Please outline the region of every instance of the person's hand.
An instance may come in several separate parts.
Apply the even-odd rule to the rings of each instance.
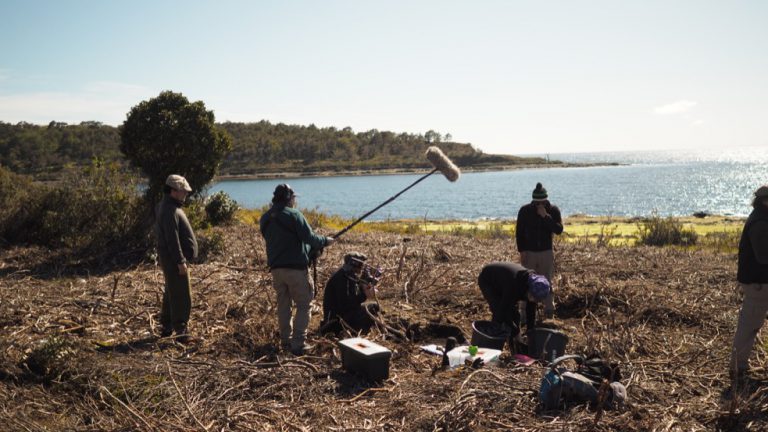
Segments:
[[[187,267],[186,263],[180,263],[182,264],[178,264],[179,275],[183,276],[187,274]]]
[[[335,242],[335,238],[331,237],[326,237],[326,247],[329,246]]]
[[[548,214],[545,207],[543,203],[541,204],[537,204],[536,207],[537,214],[541,217],[545,217],[549,215]]]
[[[363,291],[366,296],[367,299],[370,300],[375,298],[376,288],[369,284],[363,286]]]
[[[527,339],[524,334],[520,333],[519,333],[513,337],[513,342],[519,344],[526,344],[527,340]]]

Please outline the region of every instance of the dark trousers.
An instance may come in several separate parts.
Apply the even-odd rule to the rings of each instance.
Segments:
[[[519,312],[518,315],[518,322],[514,323],[514,312],[509,305],[503,305],[503,300],[502,295],[499,289],[487,282],[481,279],[479,282],[479,286],[482,294],[489,306],[492,316],[491,321],[498,323],[503,323],[515,327],[519,326]]]
[[[508,339],[508,347],[512,353],[527,353],[527,347],[518,342],[516,337],[520,334],[520,314],[517,306],[517,302],[514,302],[510,305],[503,304],[503,298],[501,292],[497,287],[485,280],[479,279],[478,283],[481,291],[489,306],[492,316],[491,321],[495,323],[507,325],[512,329]]]
[[[161,260],[161,266],[165,281],[165,286],[162,303],[160,317],[161,325],[166,329],[172,328],[178,332],[186,329],[191,310],[191,292],[189,271],[186,275],[180,275],[177,264],[167,264]]]

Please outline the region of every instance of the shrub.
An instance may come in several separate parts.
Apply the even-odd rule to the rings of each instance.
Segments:
[[[674,245],[679,245],[684,246],[695,245],[698,239],[696,232],[691,228],[685,228],[681,222],[672,217],[662,218],[658,216],[654,216],[650,218],[638,223],[639,239],[640,244],[655,246]]]
[[[44,238],[37,238],[39,242],[46,243],[45,238],[50,239],[52,246],[62,246],[85,252],[97,252],[114,251],[142,245],[146,237],[148,227],[145,223],[145,211],[144,202],[139,193],[138,179],[130,174],[120,172],[116,164],[105,165],[98,161],[94,161],[91,166],[80,172],[73,172],[57,187],[51,190],[45,198],[44,209],[41,215],[41,234]]]
[[[36,347],[30,351],[22,363],[22,367],[45,381],[51,381],[60,377],[66,373],[68,368],[68,362],[72,357],[75,352],[73,345],[70,341],[60,336],[53,336],[43,341]]]
[[[493,222],[488,224],[487,228],[484,234],[489,238],[495,239],[514,238],[515,234],[515,231],[514,227],[509,229],[505,228],[504,224],[500,222]]]
[[[210,224],[206,214],[204,201],[201,199],[196,197],[194,198],[188,198],[183,206],[183,210],[192,228],[195,232],[209,228]]]
[[[611,246],[611,241],[617,238],[616,232],[617,228],[613,226],[602,224],[600,230],[595,239],[595,245],[599,247],[607,247]]]
[[[133,166],[140,168],[148,180],[146,195],[152,202],[160,198],[166,177],[173,173],[185,176],[196,195],[214,177],[223,158],[231,148],[231,138],[226,131],[215,125],[214,112],[206,109],[203,101],[191,102],[181,94],[165,90],[156,97],[138,104],[131,109],[125,121],[119,128],[121,140],[120,149]]]
[[[218,231],[208,230],[200,233],[197,238],[198,242],[198,256],[196,262],[201,263],[205,262],[217,255],[221,255],[226,248],[224,236]]]
[[[237,202],[230,197],[225,191],[219,191],[207,199],[205,207],[205,211],[209,222],[213,225],[217,225],[228,224],[234,221],[235,214],[240,208]]]
[[[30,196],[35,194],[38,188],[34,187],[30,177],[16,174],[7,169],[0,166],[0,237],[6,241],[13,241],[12,237],[19,232],[26,218],[24,214],[29,212],[31,207]]]
[[[84,169],[71,169],[57,185],[46,186],[22,182],[10,187],[9,195],[3,194],[3,201],[8,200],[7,207],[11,209],[9,216],[12,224],[4,224],[3,236],[11,243],[32,243],[56,248],[60,247],[71,248],[82,255],[95,254],[102,255],[135,247],[147,246],[148,230],[146,207],[139,191],[138,180],[132,174],[120,172],[116,164],[104,164],[97,160]]]
[[[742,232],[738,230],[724,230],[717,232],[710,232],[703,236],[698,243],[710,249],[724,253],[736,253],[738,250],[738,246]]]

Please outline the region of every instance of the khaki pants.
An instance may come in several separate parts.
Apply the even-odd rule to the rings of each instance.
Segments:
[[[301,348],[304,344],[310,319],[310,305],[313,298],[313,284],[307,269],[302,270],[283,268],[272,269],[273,287],[277,295],[277,303],[278,323],[281,343],[285,345],[290,344],[291,348],[296,349]],[[291,318],[293,305],[297,309],[292,322]]]
[[[161,257],[160,262],[164,277],[165,283],[160,316],[160,322],[164,329],[172,329],[178,332],[186,330],[191,310],[191,288],[189,270],[186,275],[179,275],[178,264],[164,262]]]
[[[749,368],[748,362],[757,334],[763,325],[766,319],[766,312],[768,312],[768,283],[761,284],[739,284],[744,296],[742,306],[738,318],[738,322],[733,344],[731,360],[731,368],[735,368],[739,371],[745,371]]]
[[[526,268],[546,277],[550,283],[552,290],[543,303],[545,312],[554,312],[555,308],[553,292],[555,291],[552,282],[554,267],[554,254],[552,250],[551,250],[537,252],[529,251],[524,251],[525,258],[521,260],[521,265]]]

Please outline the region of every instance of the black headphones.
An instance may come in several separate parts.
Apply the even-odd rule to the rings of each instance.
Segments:
[[[273,202],[278,202],[287,201],[294,197],[295,193],[291,187],[286,183],[280,184],[275,188],[273,195]]]

